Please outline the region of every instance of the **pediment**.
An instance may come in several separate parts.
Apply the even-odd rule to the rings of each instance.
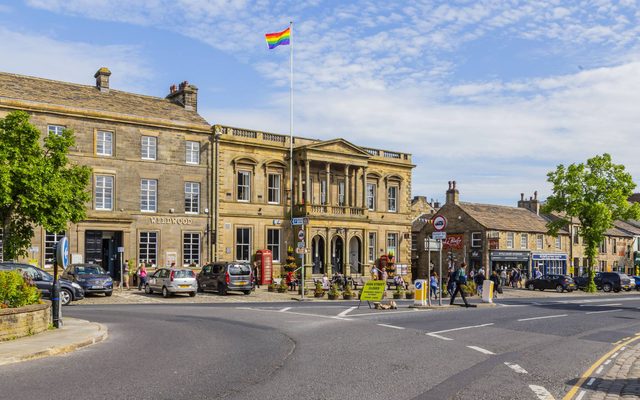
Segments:
[[[309,150],[316,152],[323,152],[334,153],[346,156],[352,156],[368,158],[371,155],[361,148],[343,139],[335,139],[327,141],[319,142],[304,146],[302,149]]]

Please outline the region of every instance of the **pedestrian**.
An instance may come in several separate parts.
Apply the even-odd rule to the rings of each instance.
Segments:
[[[129,260],[126,260],[123,266],[123,277],[122,277],[124,285],[128,291],[129,289],[130,291],[129,280]]]
[[[493,288],[494,298],[498,298],[498,293],[501,293],[501,289],[500,286],[501,280],[496,271],[494,270],[491,275],[490,279],[494,284]]]
[[[370,272],[371,274],[371,279],[374,280],[378,280],[378,268],[374,265],[373,265]]]
[[[437,300],[439,294],[437,293],[439,292],[437,275],[435,271],[431,271],[430,281],[430,285],[431,293],[433,294],[434,300]]]
[[[145,263],[141,263],[138,272],[138,290],[140,290],[145,287],[147,279],[147,272]]]
[[[466,263],[463,262],[453,274],[454,282],[455,280],[456,286],[455,290],[453,293],[450,301],[450,305],[453,305],[457,294],[460,293],[466,308],[470,307],[467,301],[466,297],[462,288],[462,285],[465,285],[467,282],[467,278],[465,272]]]
[[[505,269],[503,268],[501,271],[500,275],[501,281],[502,286],[506,285],[507,278],[507,274]]]
[[[329,290],[330,284],[330,282],[326,274],[324,274],[322,278],[322,286],[324,290]]]
[[[478,296],[482,296],[483,283],[484,283],[485,278],[482,269],[480,269],[474,278],[474,282],[476,285],[476,289]]]
[[[255,261],[253,263],[253,274],[254,284],[254,288],[259,288],[260,286],[260,281],[258,273],[259,273],[258,263],[259,262]]]
[[[447,277],[447,291],[450,296],[452,296],[453,292],[454,292],[456,287],[456,283],[454,279],[454,272],[453,268],[449,268],[448,274]]]
[[[294,281],[293,272],[291,271],[289,271],[286,276],[286,282],[288,286],[290,291],[292,291],[295,289],[295,285]]]

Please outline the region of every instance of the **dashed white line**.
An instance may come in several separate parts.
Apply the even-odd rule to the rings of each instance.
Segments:
[[[525,374],[529,373],[523,368],[517,364],[506,362],[503,363],[513,370],[518,373]]]
[[[601,365],[595,372],[596,374],[600,374],[602,372],[603,368],[605,367]]]
[[[584,396],[586,393],[585,389],[584,391],[583,389],[577,396],[575,399],[576,400],[581,400]]]
[[[376,324],[379,326],[391,328],[400,330],[404,330],[406,328],[397,326],[385,324]]]
[[[433,337],[443,340],[449,341],[453,341],[454,339],[446,337],[433,333],[427,333],[427,335]]]
[[[619,352],[614,353],[611,357],[612,359],[617,357],[619,354]]]
[[[584,314],[591,314],[606,313],[622,311],[622,309],[615,309],[613,310],[609,310],[597,311],[587,312]]]
[[[356,309],[358,308],[356,307],[351,307],[339,313],[337,316],[340,317],[346,316],[347,314]]]
[[[291,309],[293,307],[287,307],[280,309],[279,312],[285,312]]]
[[[492,355],[496,354],[489,350],[476,346],[465,346],[468,348],[475,350],[484,354]]]
[[[520,319],[517,320],[518,322],[535,320],[551,318],[565,317],[569,315],[567,314],[561,314],[559,315],[553,315],[536,317]]]
[[[605,364],[603,365],[608,365],[611,361],[611,359],[609,359],[603,363]]]
[[[623,304],[621,303],[615,303],[611,304],[581,304],[580,307],[601,307],[616,306],[620,306]]]
[[[592,377],[587,383],[587,386],[590,386],[595,382],[596,378]]]
[[[538,399],[543,400],[554,400],[554,398],[544,387],[536,385],[529,385],[530,389],[537,395]]]
[[[483,327],[494,325],[494,323],[486,323],[488,324],[484,324],[469,326],[460,327],[451,329],[432,332],[426,333],[426,335],[438,338],[444,340],[453,340],[453,339],[439,335],[440,333],[444,333],[462,330],[464,330]]]

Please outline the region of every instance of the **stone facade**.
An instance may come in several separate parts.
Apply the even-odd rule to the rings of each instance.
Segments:
[[[39,333],[47,330],[51,321],[51,303],[47,302],[44,304],[39,304],[16,308],[6,309],[0,309],[0,341],[14,339]]]
[[[366,273],[382,254],[394,253],[397,264],[404,265],[408,275],[411,221],[410,201],[412,164],[410,155],[401,153],[358,147],[343,139],[323,141],[294,137],[293,150],[293,191],[291,196],[291,167],[288,163],[290,144],[288,136],[215,125],[214,130],[219,154],[217,166],[219,205],[216,225],[218,232],[216,257],[221,260],[246,259],[252,260],[257,250],[272,250],[274,262],[274,276],[281,275],[288,248],[302,246],[308,250],[304,258],[307,276],[341,272],[348,275]],[[304,239],[299,239],[300,226],[292,227],[288,220],[291,210],[294,217],[305,217],[310,222],[303,227]]]

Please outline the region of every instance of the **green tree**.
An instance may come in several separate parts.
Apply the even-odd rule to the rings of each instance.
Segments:
[[[557,235],[558,231],[577,219],[581,225],[580,231],[588,260],[588,272],[589,280],[586,290],[590,292],[596,292],[593,269],[598,251],[598,246],[604,239],[605,232],[612,227],[615,220],[639,219],[640,215],[640,204],[636,203],[632,204],[627,201],[636,186],[630,174],[626,172],[624,166],[613,163],[610,154],[605,154],[588,159],[586,163],[572,164],[567,167],[561,164],[557,166],[556,170],[548,173],[548,180],[553,186],[553,194],[547,199],[542,211],[546,213],[556,213],[559,218],[547,224],[551,235]]]
[[[91,169],[85,166],[69,165],[67,153],[70,147],[75,145],[74,133],[66,128],[60,135],[50,134],[41,141],[41,132],[29,122],[29,116],[26,112],[15,111],[0,120],[0,223],[3,229],[3,254],[5,259],[13,259],[26,254],[34,233],[34,227],[39,225],[51,232],[59,232],[65,230],[69,221],[77,222],[85,218],[85,203],[91,199],[87,189],[90,181]]]

